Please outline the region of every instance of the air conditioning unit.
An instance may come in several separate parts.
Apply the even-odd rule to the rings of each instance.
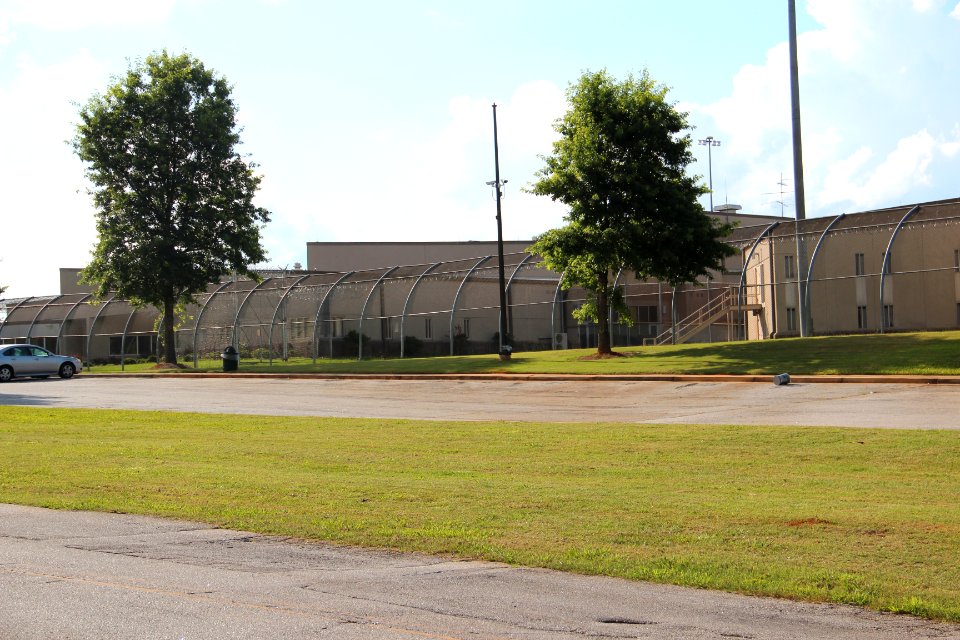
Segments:
[[[553,349],[558,350],[562,349],[565,350],[569,348],[568,334],[564,332],[559,332],[554,334],[553,341]]]

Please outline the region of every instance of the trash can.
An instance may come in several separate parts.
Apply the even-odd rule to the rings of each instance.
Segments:
[[[221,354],[223,371],[228,372],[237,371],[239,363],[239,353],[232,345],[228,345]]]
[[[511,359],[513,347],[509,345],[504,345],[499,352],[499,356],[501,360],[505,361]]]

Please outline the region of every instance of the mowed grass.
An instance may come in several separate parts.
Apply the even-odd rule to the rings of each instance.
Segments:
[[[784,372],[795,374],[905,374],[960,375],[960,331],[834,336],[741,342],[672,345],[657,347],[616,347],[628,357],[598,361],[581,359],[596,350],[545,351],[516,353],[510,362],[503,362],[495,355],[403,359],[319,360],[315,363],[309,358],[295,358],[285,362],[278,359],[272,362],[242,359],[239,370],[249,372],[303,373],[493,373],[497,372],[587,374],[776,374]],[[220,371],[222,367],[220,360],[203,360],[198,363],[202,371]],[[132,372],[153,370],[153,364],[127,365],[124,370]],[[93,367],[89,372],[119,372],[119,365]],[[186,359],[183,363],[192,368],[192,359]]]
[[[315,540],[434,553],[763,595],[854,604],[946,620],[960,621],[960,432],[736,426],[418,422],[412,421],[239,416],[1,407],[0,420],[0,501],[59,508],[147,514],[193,519],[225,527]]]

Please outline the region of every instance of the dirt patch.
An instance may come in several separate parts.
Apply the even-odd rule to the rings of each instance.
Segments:
[[[628,354],[618,352],[613,352],[606,354],[596,353],[580,357],[577,359],[585,361],[602,360],[618,358],[624,358],[629,357]]]
[[[787,526],[796,527],[818,525],[831,525],[835,523],[820,518],[814,517],[799,520],[795,520],[787,522]]]
[[[158,363],[150,368],[153,370],[179,370],[187,368],[183,364],[162,363]]]

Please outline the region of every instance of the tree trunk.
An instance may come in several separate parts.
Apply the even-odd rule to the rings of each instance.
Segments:
[[[607,355],[611,354],[610,334],[610,323],[609,302],[607,282],[608,282],[608,275],[605,271],[599,278],[600,287],[597,293],[597,316],[598,336],[597,351],[598,355]]]
[[[164,331],[164,362],[172,364],[177,364],[175,337],[174,301],[169,299],[164,302],[164,315],[163,319]]]

